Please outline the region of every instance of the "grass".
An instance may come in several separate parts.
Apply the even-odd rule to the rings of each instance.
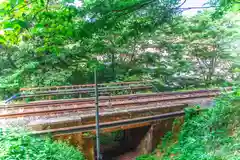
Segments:
[[[215,107],[210,109],[206,112],[198,113],[197,110],[191,109],[186,111],[185,120],[177,139],[173,138],[173,133],[169,133],[162,139],[162,143],[156,150],[153,154],[140,156],[136,160],[240,160],[240,98],[240,94],[239,90],[235,90],[237,91],[229,95],[223,95],[219,97],[216,101]]]

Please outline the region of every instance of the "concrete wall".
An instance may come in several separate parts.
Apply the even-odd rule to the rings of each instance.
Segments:
[[[161,139],[168,131],[172,131],[172,129],[174,133],[178,133],[180,130],[180,126],[183,122],[183,118],[179,117],[181,118],[177,118],[178,119],[180,120],[178,125],[173,126],[173,123],[176,118],[162,120],[155,122],[148,126],[139,127],[135,128],[129,129],[124,130],[124,137],[120,143],[120,149],[124,152],[128,152],[133,151],[138,153],[138,155],[152,153],[157,146],[157,145],[161,143]],[[75,146],[82,152],[83,152],[87,160],[94,160],[95,156],[94,151],[95,153],[95,142],[93,138],[89,137],[84,137],[82,133],[76,133],[78,134],[63,135],[59,136],[55,136],[55,139],[60,140],[68,141],[71,144]]]
[[[175,137],[180,130],[181,123],[182,125],[183,123],[183,118],[179,117],[181,118],[177,118],[179,123],[173,126],[175,118],[167,119],[156,122],[151,125],[152,126],[138,128],[127,130],[126,129],[127,135],[127,139],[125,139],[128,146],[131,146],[131,149],[135,148],[136,152],[138,152],[138,154],[147,154],[153,152],[155,148],[156,148],[158,144],[161,144],[161,138],[169,131],[173,131]]]

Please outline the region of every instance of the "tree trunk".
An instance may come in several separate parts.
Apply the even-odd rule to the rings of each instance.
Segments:
[[[116,77],[115,72],[115,55],[112,51],[111,56],[111,61],[112,69],[113,79],[114,81]]]

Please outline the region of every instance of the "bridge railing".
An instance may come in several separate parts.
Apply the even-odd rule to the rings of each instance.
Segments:
[[[14,100],[22,100],[27,99],[27,101],[30,101],[46,99],[58,99],[86,97],[90,97],[94,96],[94,92],[95,84],[87,84],[83,85],[63,86],[61,86],[41,87],[35,88],[24,88],[20,89],[20,93],[16,94],[5,101],[8,103]],[[157,91],[155,86],[154,88],[154,86],[152,81],[137,81],[133,82],[123,82],[107,83],[99,84],[99,94],[102,95],[113,95],[130,94],[137,93],[135,92]]]
[[[61,86],[55,86],[43,87],[27,88],[21,88],[20,91],[32,91],[30,92],[37,91],[41,91],[58,90],[74,89],[87,88],[94,88],[95,86],[95,84],[85,84],[81,85],[77,85]],[[148,84],[154,81],[133,81],[131,82],[119,82],[103,83],[97,85],[100,87],[114,86],[118,86],[135,85],[144,84]]]

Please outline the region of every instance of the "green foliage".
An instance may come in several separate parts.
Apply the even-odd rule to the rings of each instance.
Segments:
[[[144,155],[137,157],[136,160],[155,160],[155,157],[152,155]]]
[[[229,131],[236,129],[237,133],[239,129],[238,127],[239,121],[238,115],[239,113],[239,100],[237,104],[233,104],[232,100],[228,97],[221,97],[217,102],[216,107],[209,111],[199,116],[193,117],[186,119],[184,125],[180,134],[179,143],[173,147],[171,152],[177,152],[175,159],[190,159],[188,160],[195,159],[210,159],[214,160],[218,158],[224,159],[231,155],[231,159],[235,159],[240,155],[233,155],[237,148],[233,147],[239,145],[239,139],[236,139],[239,135],[237,137],[230,135]],[[163,159],[167,159],[168,155],[167,156],[167,152]],[[236,96],[231,98],[237,98]]]
[[[212,12],[204,12],[190,18],[182,17],[177,17],[169,24],[164,24],[149,36],[140,42],[142,49],[153,49],[155,52],[146,52],[141,54],[141,61],[136,66],[141,66],[142,72],[149,75],[152,78],[160,79],[169,86],[179,86],[183,87],[185,86],[190,87],[198,85],[201,86],[213,84],[219,84],[225,81],[227,76],[234,77],[240,76],[238,73],[233,73],[231,70],[239,65],[239,62],[233,59],[239,59],[238,56],[232,53],[238,53],[238,50],[234,50],[233,45],[236,41],[236,39],[239,35],[238,29],[239,27],[239,20],[233,19],[233,21],[229,21],[229,18],[232,14],[227,15],[221,19],[216,20],[211,17]],[[228,63],[230,67],[225,67]],[[220,73],[218,70],[222,68]]]
[[[109,0],[85,1],[80,6],[72,5],[73,1],[64,0],[60,1],[47,0],[27,1],[10,1],[4,0],[0,5],[0,97],[4,98],[17,92],[22,87],[45,86],[93,83],[93,69],[97,67],[99,74],[99,82],[142,80],[149,79],[159,81],[159,90],[193,87],[202,87],[209,85],[221,84],[226,81],[232,81],[239,78],[239,72],[238,51],[233,48],[239,43],[235,41],[239,35],[239,19],[237,15],[229,14],[218,19],[212,17],[213,12],[204,12],[191,18],[182,17],[178,12],[179,0],[146,1],[140,0],[123,1],[119,0],[113,1]]]
[[[207,111],[199,113],[198,110],[194,109],[187,110],[185,118],[184,123],[179,134],[177,142],[172,139],[171,133],[167,134],[163,139],[163,144],[156,150],[160,150],[162,152],[162,156],[160,157],[155,156],[155,160],[159,159],[164,160],[170,160],[168,159],[177,160],[193,160],[197,159],[204,160],[220,160],[218,159],[227,160],[235,160],[239,159],[239,155],[240,135],[240,129],[239,125],[240,121],[239,117],[240,111],[240,105],[239,88],[235,88],[237,89],[231,94],[224,94],[216,99],[216,105],[212,108]],[[153,155],[149,155],[149,159],[147,154],[146,156],[145,154],[146,160],[151,160]]]
[[[53,142],[51,139],[47,138],[43,139],[38,137],[34,137],[21,133],[14,133],[11,131],[9,131],[3,135],[0,136],[0,159],[3,160],[50,160],[48,159],[55,160],[65,160],[66,158],[70,160],[84,160],[84,158],[82,154],[76,149],[63,142]]]

